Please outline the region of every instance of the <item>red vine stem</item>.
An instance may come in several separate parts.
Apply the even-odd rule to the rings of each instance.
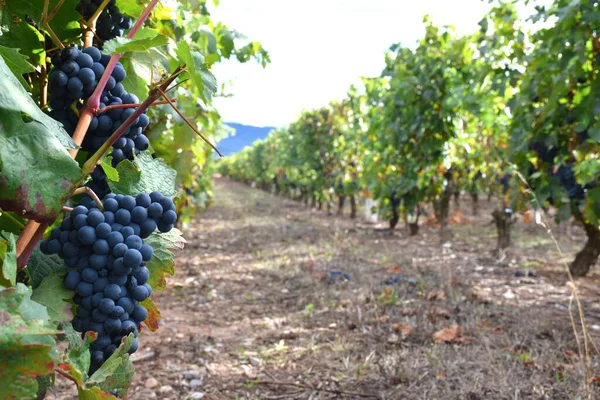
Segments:
[[[207,139],[201,134],[183,114],[170,100],[163,91],[159,88],[157,88],[161,95],[171,106],[176,112],[186,123],[195,133],[201,137],[204,142],[205,142],[215,150],[219,156],[223,157],[222,153]]]
[[[141,114],[143,114],[164,92],[179,75],[187,70],[187,66],[181,66],[174,73],[157,87],[151,90],[148,98],[135,110],[133,114],[126,119],[119,127],[85,163],[82,168],[84,176],[92,172],[99,161],[110,148],[125,132]]]
[[[105,106],[104,108],[95,110],[95,115],[99,115],[105,112],[107,112],[114,109],[119,109],[130,108],[139,107],[143,104],[114,104],[116,105]],[[169,104],[169,102],[167,101],[154,101],[150,106]],[[176,99],[169,99],[173,102],[175,102],[178,100]]]
[[[73,139],[79,147],[82,143],[93,117],[93,109],[99,108],[100,99],[109,78],[122,54],[122,53],[112,56],[94,92],[88,101],[80,116],[77,126],[73,135]],[[29,220],[25,228],[21,233],[17,242],[17,246],[18,265],[19,269],[24,269],[32,252],[49,224],[45,223],[41,224],[33,220]],[[137,33],[158,3],[158,0],[152,0],[140,16],[126,37],[130,39]],[[43,16],[44,20],[44,24],[55,42],[59,47],[64,48],[62,43],[50,28],[46,21],[49,0],[45,0],[45,8]],[[73,188],[74,191],[87,175],[92,171],[99,159],[99,157],[94,163],[91,169],[84,169],[84,173],[80,180]],[[69,152],[74,160],[79,150],[78,149],[69,150]],[[84,166],[89,164],[89,159]],[[133,120],[131,119],[129,126]]]

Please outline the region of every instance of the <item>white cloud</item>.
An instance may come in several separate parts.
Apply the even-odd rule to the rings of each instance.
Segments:
[[[256,63],[242,64],[232,61],[216,66],[214,72],[220,82],[231,82],[228,89],[234,97],[215,99],[215,105],[225,120],[259,126],[283,126],[296,119],[302,110],[320,107],[335,99],[342,99],[350,85],[358,81],[360,76],[378,76],[384,65],[384,53],[391,44],[398,42],[410,46],[423,35],[422,16],[428,13],[436,24],[452,24],[461,32],[474,32],[480,19],[490,7],[486,2],[479,0],[423,0],[419,1],[391,0],[305,0],[300,2],[285,0],[220,0],[219,8],[211,9],[213,18],[246,35],[252,40],[259,40],[270,53],[272,62],[264,69]]]

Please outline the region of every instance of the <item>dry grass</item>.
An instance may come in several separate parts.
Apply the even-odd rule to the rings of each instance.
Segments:
[[[215,204],[186,234],[189,244],[179,257],[178,270],[167,291],[154,296],[164,318],[159,332],[143,335],[138,355],[154,352],[154,356],[136,363],[137,373],[129,399],[185,399],[192,393],[203,393],[205,399],[564,399],[585,398],[585,372],[581,363],[568,312],[570,292],[561,259],[544,230],[521,222],[515,227],[514,246],[502,263],[490,256],[495,243],[494,227],[489,225],[490,205],[483,204],[480,218],[469,217],[468,204],[454,229],[453,246],[441,248],[435,228],[424,228],[419,236],[409,237],[399,231],[393,234],[377,233],[367,224],[333,217],[228,181],[217,181]],[[595,275],[577,282],[593,337],[600,333],[600,308]],[[576,227],[557,233],[566,258],[570,258],[584,240]],[[327,272],[335,269],[351,274],[350,281],[327,282]],[[438,344],[433,338],[437,331],[455,327],[458,335]],[[382,285],[382,279],[400,272],[406,279],[394,285]],[[515,277],[526,269],[536,272],[534,276]],[[597,355],[592,355],[592,370],[599,371]],[[190,385],[192,375],[201,378]],[[54,397],[61,398],[60,386]]]

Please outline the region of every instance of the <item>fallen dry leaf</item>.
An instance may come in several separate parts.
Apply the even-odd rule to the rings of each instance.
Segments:
[[[437,375],[436,373],[436,378],[439,380],[445,379],[446,377],[446,375],[444,371],[438,371]]]
[[[401,267],[397,265],[390,265],[386,272],[388,274],[392,274],[392,275],[401,273],[402,271]]]
[[[469,344],[473,341],[469,338],[463,337],[460,335],[461,329],[458,325],[452,325],[454,326],[444,328],[433,335],[434,342],[437,344],[442,343],[468,344]]]
[[[310,277],[314,280],[324,280],[326,277],[326,273],[324,272],[318,272],[314,274]]]
[[[446,297],[445,293],[441,290],[435,290],[430,292],[429,292],[426,297],[427,300],[430,301],[440,300],[444,300],[447,298]]]
[[[378,318],[378,322],[383,323],[385,323],[389,321],[390,317],[387,315],[383,315],[385,316],[382,316]]]
[[[397,324],[392,324],[391,326],[393,330],[401,334],[403,338],[407,336],[412,332],[412,328],[404,325],[403,324],[395,323]]]
[[[449,220],[450,224],[455,225],[459,225],[466,224],[468,221],[463,212],[459,210],[455,212],[449,217]]]

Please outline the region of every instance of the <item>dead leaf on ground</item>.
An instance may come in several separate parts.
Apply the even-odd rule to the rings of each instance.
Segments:
[[[434,307],[430,312],[429,314],[430,318],[435,319],[436,317],[439,318],[443,318],[450,319],[452,315],[450,311],[446,309],[438,307]]]
[[[449,217],[449,220],[450,224],[455,225],[459,225],[466,224],[468,221],[463,212],[459,210],[455,212]]]
[[[404,325],[402,324],[396,323],[391,325],[392,329],[397,332],[401,334],[403,338],[404,338],[409,335],[412,331],[412,328]]]
[[[442,380],[446,378],[446,375],[444,371],[438,371],[437,375],[436,373],[436,377],[438,380]]]
[[[434,342],[437,344],[443,343],[466,344],[470,344],[472,339],[461,336],[461,328],[457,325],[452,325],[454,326],[444,328],[433,335]]]
[[[390,265],[388,269],[386,271],[387,274],[398,274],[402,272],[402,268],[398,265]]]
[[[310,277],[314,280],[324,280],[326,277],[326,273],[324,272],[318,272],[314,274]]]
[[[385,323],[389,321],[390,317],[387,315],[385,315],[380,317],[376,320],[381,323]]]
[[[444,300],[447,298],[446,297],[445,293],[441,290],[435,290],[430,292],[429,292],[426,297],[427,300],[430,301],[440,300]]]
[[[314,268],[314,263],[310,262],[302,265],[302,269],[309,272],[313,272]]]

